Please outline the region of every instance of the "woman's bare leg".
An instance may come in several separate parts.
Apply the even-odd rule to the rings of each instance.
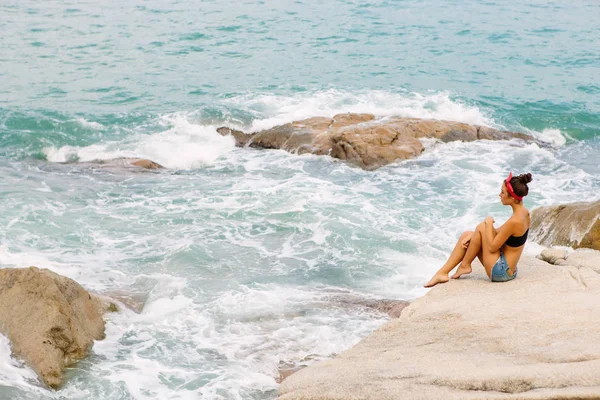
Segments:
[[[482,249],[482,255],[481,262],[485,269],[488,277],[491,277],[491,271],[494,265],[500,256],[501,252],[500,251],[492,252],[489,248],[489,244],[485,236],[485,223],[480,223],[477,228],[476,231],[480,236],[482,243],[481,247]],[[497,233],[494,228],[493,233],[494,238]]]
[[[472,234],[470,242],[465,254],[460,264],[457,269],[456,273],[451,276],[452,279],[458,279],[460,276],[468,274],[472,272],[471,264],[475,257],[479,257],[481,262],[482,258],[482,244],[481,235],[478,230]]]
[[[462,244],[463,240],[470,237],[474,232],[469,231],[465,231],[458,240],[451,254],[446,262],[436,273],[427,284],[423,286],[427,288],[432,287],[440,283],[444,283],[449,280],[448,273],[453,269],[462,261],[467,251]]]

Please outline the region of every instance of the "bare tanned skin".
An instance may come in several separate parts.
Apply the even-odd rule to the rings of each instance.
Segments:
[[[484,221],[479,224],[474,231],[466,231],[462,233],[447,261],[436,273],[424,287],[429,288],[441,283],[449,282],[449,273],[458,265],[457,271],[450,278],[457,279],[461,276],[472,272],[471,262],[477,257],[485,269],[489,278],[492,268],[500,256],[500,252],[504,253],[511,272],[515,273],[517,264],[523,251],[524,245],[517,247],[511,247],[504,244],[510,236],[521,236],[529,229],[530,223],[529,211],[525,208],[522,201],[515,200],[508,192],[504,181],[499,196],[503,205],[511,206],[513,212],[511,216],[505,223],[496,230],[493,225],[494,221],[492,217],[486,217]]]

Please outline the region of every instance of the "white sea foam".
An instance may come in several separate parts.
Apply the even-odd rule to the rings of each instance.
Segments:
[[[251,133],[294,121],[317,116],[331,117],[339,113],[370,113],[379,118],[394,116],[454,121],[503,129],[507,129],[496,122],[489,111],[452,97],[450,93],[445,91],[428,93],[373,91],[356,92],[352,93],[335,89],[313,93],[302,93],[291,96],[282,96],[266,94],[238,96],[225,100],[225,103],[254,114],[255,118],[249,126],[235,126]],[[557,146],[565,145],[567,139],[572,139],[569,135],[557,129],[547,128],[540,132],[524,128],[520,129],[538,139]],[[432,144],[425,142],[426,147]]]
[[[559,129],[544,129],[539,137],[555,145],[559,146],[563,146],[566,142],[567,139],[562,133]]]
[[[543,142],[548,143],[554,146],[559,147],[564,146],[568,140],[573,140],[573,138],[565,132],[560,131],[562,130],[551,128],[544,128],[541,132],[525,128],[522,128],[523,131],[537,139]]]
[[[172,169],[193,169],[212,164],[222,155],[233,149],[234,143],[232,137],[223,137],[216,132],[216,127],[196,124],[189,122],[185,114],[178,113],[162,116],[160,123],[170,127],[167,130],[149,135],[141,133],[135,134],[122,141],[97,144],[83,147],[69,146],[56,147],[50,146],[43,150],[48,161],[55,162],[61,162],[105,160],[127,157],[146,158]]]
[[[453,98],[448,92],[438,92],[425,94],[405,92],[396,93],[380,91],[370,91],[354,93],[332,89],[315,93],[286,96],[266,95],[262,94],[239,96],[224,100],[225,105],[256,115],[249,126],[233,126],[248,131],[257,131],[296,120],[317,116],[331,116],[344,112],[372,113],[378,117],[399,116],[432,119],[449,120],[501,128],[489,115],[487,111]],[[192,122],[196,117],[194,112],[177,112],[160,117],[156,124],[168,128],[162,132],[146,134],[139,128],[137,132],[122,140],[95,144],[83,147],[69,146],[56,147],[50,146],[43,150],[48,161],[59,162],[106,160],[124,157],[136,157],[150,159],[169,168],[187,170],[213,164],[231,151],[235,145],[232,137],[224,137],[216,133],[217,126]],[[542,132],[524,130],[538,138],[556,145],[563,145],[566,140],[565,135],[556,129],[546,129]],[[426,148],[435,146],[436,142],[426,142]],[[86,121],[91,126],[100,129],[100,127]],[[261,160],[251,160],[255,163]]]
[[[39,252],[30,252],[26,253],[10,251],[7,244],[2,244],[0,247],[0,264],[5,267],[18,268],[26,268],[30,266],[35,266],[39,268],[46,268],[64,276],[74,279],[78,279],[81,273],[81,269],[67,264],[54,261],[51,258],[44,254]]]
[[[142,314],[137,315],[127,310],[109,317],[106,340],[95,343],[94,352],[106,358],[93,367],[115,383],[123,383],[134,397],[142,399],[161,398],[192,399],[200,395],[210,397],[239,398],[242,391],[262,392],[277,389],[276,379],[280,363],[293,364],[310,362],[327,357],[354,344],[366,333],[376,328],[383,320],[381,316],[359,310],[331,309],[328,298],[341,292],[269,284],[251,288],[243,286],[223,293],[214,301],[205,305],[194,304],[181,293],[187,289],[165,277]],[[308,312],[315,315],[308,318],[301,317]],[[341,318],[350,313],[354,318]]]
[[[37,376],[33,370],[22,362],[11,357],[10,341],[4,335],[0,334],[0,385],[5,386],[14,386],[26,388],[34,391],[41,391],[41,387],[38,387],[38,381]]]
[[[77,118],[76,120],[81,126],[95,130],[101,130],[105,128],[102,124],[97,122],[91,121],[89,121],[83,118]]]
[[[148,136],[135,147],[137,152],[169,168],[182,169],[191,169],[214,163],[219,157],[234,148],[234,140],[230,137],[224,137],[216,133],[216,127],[199,125],[189,122],[184,114],[175,114],[162,117],[164,121],[171,126],[169,130]]]
[[[299,94],[292,96],[260,95],[248,95],[236,97],[226,100],[226,104],[230,104],[253,113],[257,116],[250,126],[249,131],[257,131],[293,121],[316,116],[330,117],[338,113],[354,112],[359,113],[371,113],[378,117],[395,116],[431,119],[448,120],[480,125],[493,126],[493,121],[479,108],[451,98],[449,92],[440,92],[425,94],[405,92],[395,93],[380,91],[369,91],[357,94],[331,89],[325,91],[308,94]]]

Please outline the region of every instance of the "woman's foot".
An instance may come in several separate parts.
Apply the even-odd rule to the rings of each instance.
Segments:
[[[457,272],[450,277],[453,279],[458,279],[460,276],[468,274],[472,272],[472,268],[470,264],[465,264],[461,263],[458,267]]]
[[[447,274],[440,273],[436,273],[427,284],[424,285],[425,288],[429,288],[434,286],[440,283],[444,283],[449,281],[449,278]]]

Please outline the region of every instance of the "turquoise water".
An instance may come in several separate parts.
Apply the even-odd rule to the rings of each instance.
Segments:
[[[384,323],[387,318],[343,299],[413,299],[427,292],[420,286],[441,264],[459,233],[491,213],[499,222],[510,214],[498,202],[499,183],[509,170],[534,174],[528,207],[600,198],[600,29],[597,23],[600,7],[594,0],[565,3],[537,1],[506,5],[500,2],[411,1],[395,2],[226,2],[23,2],[0,5],[0,196],[0,265],[4,267],[46,266],[100,293],[141,293],[148,298],[140,315],[128,309],[107,317],[107,339],[95,344],[92,356],[69,370],[67,385],[56,394],[40,387],[31,371],[10,357],[7,339],[1,338],[0,397],[23,399],[157,399],[276,399],[278,368],[310,364],[341,352]],[[527,132],[554,145],[548,148],[509,142],[429,144],[422,157],[366,173],[325,157],[238,149],[214,130],[222,124],[254,131],[305,117],[351,111],[454,120]],[[126,156],[147,157],[169,168],[159,172],[135,172],[64,161],[90,161]],[[526,250],[533,254],[539,247],[532,242]]]

